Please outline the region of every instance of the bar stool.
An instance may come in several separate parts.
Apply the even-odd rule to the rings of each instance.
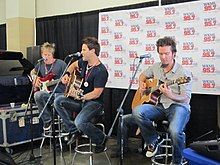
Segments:
[[[154,123],[154,127],[155,126],[158,133],[162,139],[159,143],[158,146],[158,152],[151,158],[152,164],[153,165],[170,165],[172,161],[173,147],[171,139],[169,135],[168,129],[169,123],[167,120],[164,120],[157,123]],[[187,164],[187,162],[188,161],[184,160],[183,165]]]
[[[55,129],[55,139],[58,139],[59,140],[59,144],[61,152],[61,156],[62,154],[63,149],[62,142],[62,137],[64,137],[62,130],[63,130],[62,127],[63,127],[62,122],[62,120],[59,115],[56,114],[55,117],[54,121]],[[52,151],[52,145],[51,140],[53,139],[52,128],[52,126],[50,129],[45,131],[44,129],[43,133],[43,137],[40,147],[40,156],[42,156],[42,149],[44,142],[46,138],[49,138],[50,144],[50,151]]]
[[[82,136],[81,134],[81,138],[85,138],[89,140],[89,142],[88,143],[80,144],[79,143],[79,139],[80,137],[76,139],[76,143],[75,141],[76,146],[74,150],[75,150],[75,151],[72,161],[72,165],[74,164],[74,160],[75,160],[77,154],[89,155],[89,165],[93,165],[93,155],[95,154],[92,149],[94,148],[92,147],[96,145],[92,143],[91,139],[89,139],[87,135],[83,134]],[[103,124],[99,121],[103,121],[104,114],[104,110],[101,114],[97,117],[92,120],[92,124],[93,123],[104,132],[105,132],[105,128],[104,124]],[[107,147],[105,147],[104,151],[103,151],[107,159],[109,164],[111,165],[111,162],[108,155],[106,151],[107,151]]]

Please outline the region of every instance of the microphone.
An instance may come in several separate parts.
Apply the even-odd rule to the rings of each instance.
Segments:
[[[37,60],[38,63],[44,61],[48,60],[44,58],[40,58],[42,59]]]
[[[147,54],[145,54],[138,57],[136,57],[142,59],[146,58],[150,58],[151,56],[151,54],[149,53]]]
[[[77,57],[80,57],[81,55],[81,53],[79,52],[74,53],[67,56],[69,57],[75,57],[73,56]]]

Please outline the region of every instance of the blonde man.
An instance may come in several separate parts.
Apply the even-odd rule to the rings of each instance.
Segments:
[[[31,76],[33,79],[33,83],[32,83],[37,90],[34,94],[34,98],[40,112],[41,111],[42,111],[47,101],[50,96],[51,91],[54,89],[55,85],[51,86],[47,88],[43,88],[41,87],[45,87],[45,83],[49,81],[52,81],[60,78],[65,69],[66,65],[66,63],[60,59],[56,59],[54,55],[55,51],[55,44],[53,44],[46,42],[41,47],[41,52],[42,60],[39,60],[35,67],[31,72]],[[43,121],[44,125],[44,130],[49,130],[51,126],[51,122],[52,118],[51,114],[51,107],[49,104],[45,109],[41,117]],[[59,93],[63,93],[65,89],[65,87],[61,82],[55,92],[55,94]],[[52,99],[50,104],[54,101]]]

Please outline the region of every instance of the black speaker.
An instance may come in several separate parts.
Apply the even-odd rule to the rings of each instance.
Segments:
[[[16,165],[16,164],[9,154],[5,153],[0,151],[0,165]]]
[[[37,46],[27,47],[27,58],[34,66],[37,62],[37,60],[41,58],[41,46],[39,45]]]
[[[218,160],[220,161],[220,141],[218,140],[211,140],[207,141],[200,141],[194,142],[190,144],[190,148],[202,155],[209,157],[213,159]]]

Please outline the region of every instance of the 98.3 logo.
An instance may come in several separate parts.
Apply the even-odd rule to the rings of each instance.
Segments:
[[[202,80],[202,88],[207,88],[205,89],[209,88],[207,89],[214,88],[215,88],[215,81],[213,80]]]

